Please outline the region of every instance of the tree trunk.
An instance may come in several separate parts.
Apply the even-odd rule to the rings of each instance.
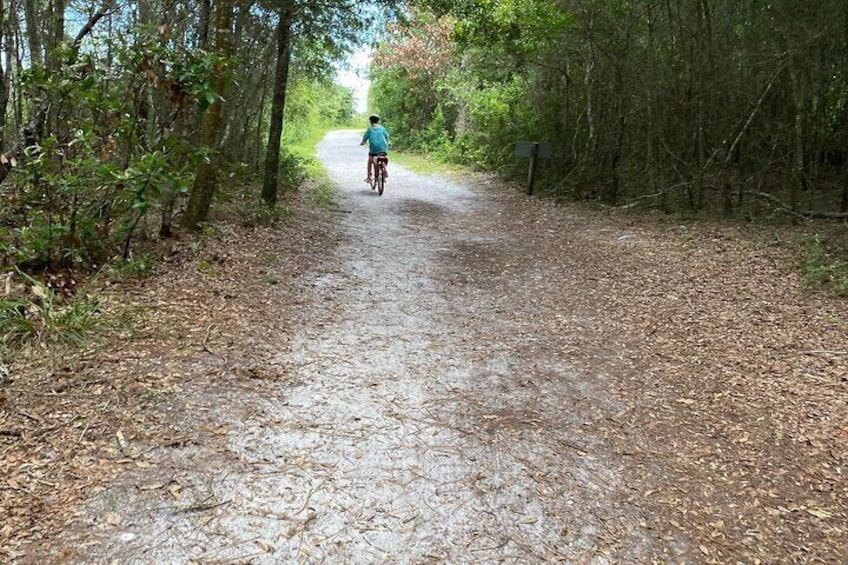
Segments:
[[[64,36],[65,13],[65,0],[51,0],[51,18],[45,53],[45,61],[48,77],[55,77],[62,65],[58,48]],[[60,106],[63,100],[54,93],[52,88],[48,88],[46,94],[47,99],[46,110],[46,119],[44,135],[59,134],[60,120],[59,121]]]
[[[264,117],[266,113],[267,106],[266,101],[268,97],[269,89],[269,85],[268,77],[271,71],[271,65],[276,52],[275,45],[270,41],[264,51],[262,59],[262,72],[259,78],[259,84],[260,94],[258,103],[257,116],[252,126],[253,130],[254,143],[250,146],[250,157],[253,170],[259,172],[263,167],[262,153],[263,135],[266,131],[264,125]]]
[[[848,76],[848,0],[843,0],[842,57],[842,62],[843,77]],[[839,170],[842,177],[842,188],[840,206],[840,212],[844,213],[848,211],[848,164],[843,163]],[[841,135],[841,141],[840,145],[843,152],[848,156],[848,134],[843,129]],[[843,123],[848,121],[848,108],[843,107]],[[848,79],[843,78],[843,82]]]
[[[58,70],[60,63],[58,53],[55,52],[64,37],[65,19],[65,0],[52,0],[51,5],[51,19],[48,39],[47,50],[45,54],[48,68],[52,71]]]
[[[20,29],[21,23],[17,18],[10,20],[10,24],[8,33],[6,59],[6,66],[7,74],[14,69],[14,76],[18,78],[22,73],[21,53],[22,49],[20,44],[21,38],[21,33]],[[12,99],[14,122],[14,131],[17,132],[23,125],[24,120],[23,103],[24,96],[14,95]],[[2,175],[2,168],[0,168],[0,175]],[[14,4],[13,2],[13,8],[18,9]],[[7,141],[7,146],[12,142]]]
[[[44,63],[41,44],[42,31],[38,23],[39,17],[37,0],[24,0],[24,12],[27,31],[26,35],[30,54],[30,59],[33,65],[40,65]]]
[[[9,97],[9,83],[8,78],[9,72],[4,72],[3,66],[0,64],[0,152],[4,150],[6,127],[6,119]],[[2,46],[7,37],[6,29],[4,25],[6,21],[6,4],[4,0],[0,0],[0,57],[3,52]]]
[[[200,48],[206,50],[209,48],[209,27],[211,16],[211,0],[200,0],[200,18],[197,41]]]
[[[217,168],[214,158],[210,158],[201,162],[196,175],[195,181],[190,193],[185,215],[182,222],[184,226],[190,229],[196,229],[200,223],[207,219],[215,187]],[[215,82],[215,91],[218,97],[216,101],[207,108],[203,116],[201,127],[201,143],[211,150],[215,148],[221,121],[223,97],[228,83],[224,72],[219,72]],[[233,0],[220,0],[216,10],[216,25],[215,46],[216,52],[225,58],[229,58],[231,54],[232,44],[230,40],[233,11]]]
[[[843,176],[842,183],[842,191],[840,207],[840,212],[844,213],[848,212],[848,174],[843,169],[842,176]]]
[[[709,77],[715,76],[713,58],[707,54],[712,52],[712,30],[709,3],[705,0],[701,0],[698,6],[698,15],[699,29],[697,47],[698,64],[696,70],[697,78],[696,82],[697,86],[696,155],[697,169],[695,173],[695,188],[693,193],[692,188],[687,188],[689,198],[688,202],[690,209],[700,209],[704,206],[705,192],[705,178],[706,148],[705,135],[706,119],[705,100],[707,96],[707,82],[703,61],[704,57],[709,57]]]
[[[806,174],[804,160],[804,103],[805,99],[801,82],[793,56],[789,62],[794,106],[794,133],[795,141],[793,160],[793,182],[790,188],[790,206],[793,211],[797,211],[800,193],[806,189]]]
[[[588,131],[588,142],[587,144],[590,157],[594,159],[597,152],[597,131],[595,119],[595,113],[593,91],[595,62],[593,48],[589,47],[590,54],[585,66],[584,83],[586,102],[586,112]]]
[[[265,164],[263,187],[261,195],[264,202],[269,206],[274,206],[277,200],[281,138],[282,134],[290,57],[291,51],[290,47],[291,41],[292,5],[288,2],[284,2],[280,8],[279,19],[276,32],[277,48],[277,57],[269,134]]]

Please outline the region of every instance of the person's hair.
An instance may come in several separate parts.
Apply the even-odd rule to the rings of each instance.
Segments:
[[[369,122],[372,124],[379,123],[380,119],[379,115],[373,114],[370,116],[369,117]]]

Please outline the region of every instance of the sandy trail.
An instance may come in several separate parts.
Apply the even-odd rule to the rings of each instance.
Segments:
[[[192,413],[202,415],[204,429],[222,429],[220,445],[189,445],[168,451],[174,474],[158,484],[141,474],[135,485],[108,490],[95,504],[97,510],[134,516],[92,543],[85,561],[135,563],[423,563],[607,563],[638,560],[652,551],[637,508],[624,502],[630,484],[596,424],[620,410],[603,372],[574,366],[575,337],[554,330],[561,321],[591,327],[595,319],[545,299],[573,275],[509,229],[510,213],[482,189],[433,177],[421,177],[393,164],[385,195],[379,197],[362,182],[365,155],[356,132],[334,132],[320,145],[319,156],[340,188],[339,247],[327,250],[330,259],[306,277],[309,305],[267,366],[286,370],[289,378],[258,393],[187,389]],[[163,493],[177,484],[179,503],[163,503]],[[596,354],[604,347],[590,344]]]

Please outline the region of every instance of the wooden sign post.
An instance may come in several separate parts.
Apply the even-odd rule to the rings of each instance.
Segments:
[[[523,158],[529,158],[528,185],[527,195],[532,195],[534,189],[538,160],[541,159],[550,159],[552,155],[551,144],[537,142],[519,141],[515,143],[515,151],[516,157]]]

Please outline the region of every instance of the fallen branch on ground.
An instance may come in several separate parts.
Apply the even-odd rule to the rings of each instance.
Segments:
[[[794,216],[805,219],[848,219],[848,212],[828,212],[808,210],[806,211],[798,211],[794,210],[788,205],[779,199],[768,193],[757,191],[746,191],[742,194],[750,195],[767,201],[775,205],[778,211]]]

